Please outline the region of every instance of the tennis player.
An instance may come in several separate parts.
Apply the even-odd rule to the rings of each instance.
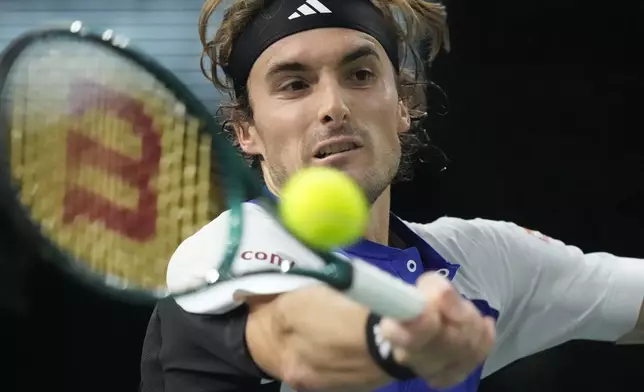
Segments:
[[[219,6],[219,0],[206,1],[199,25],[205,50],[211,61],[213,82],[234,95],[226,125],[243,153],[260,166],[268,189],[276,196],[290,174],[302,167],[320,165],[340,168],[359,182],[371,201],[371,223],[363,239],[343,252],[362,258],[407,282],[415,283],[427,298],[428,306],[418,319],[404,324],[380,317],[310,278],[280,275],[253,285],[243,279],[220,287],[197,307],[183,308],[181,301],[165,300],[154,311],[145,340],[142,364],[142,391],[191,392],[304,390],[418,392],[451,386],[450,391],[468,392],[477,390],[480,379],[521,358],[570,340],[635,341],[644,331],[644,261],[605,253],[584,254],[580,249],[508,222],[443,218],[427,224],[405,222],[390,212],[390,184],[405,168],[408,150],[418,131],[402,65],[409,63],[405,50],[422,34],[430,34],[434,55],[448,38],[443,7],[420,0],[233,0],[213,40],[206,38],[206,25]],[[234,266],[236,273],[289,262],[312,267],[314,257],[279,227],[259,206],[251,202],[244,204],[246,232]],[[201,280],[205,271],[217,267],[227,238],[228,216],[224,214],[184,241],[170,261],[167,276],[168,287],[179,290]]]

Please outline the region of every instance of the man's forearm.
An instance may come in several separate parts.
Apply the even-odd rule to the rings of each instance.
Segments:
[[[392,381],[375,363],[369,355],[366,344],[365,328],[368,311],[335,291],[321,286],[283,294],[274,298],[255,299],[249,304],[251,309],[246,330],[246,340],[253,359],[265,372],[297,389],[310,389],[336,392],[353,391],[370,391]]]

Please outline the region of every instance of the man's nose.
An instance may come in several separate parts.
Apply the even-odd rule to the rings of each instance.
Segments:
[[[335,81],[327,80],[320,82],[319,89],[320,98],[321,102],[318,116],[321,123],[329,128],[340,128],[348,122],[350,112],[348,108],[342,87]]]

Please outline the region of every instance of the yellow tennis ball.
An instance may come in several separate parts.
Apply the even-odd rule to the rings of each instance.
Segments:
[[[293,234],[309,246],[318,250],[327,251],[335,247],[341,247],[353,244],[364,234],[369,218],[369,206],[362,189],[346,174],[341,171],[326,167],[313,167],[299,171],[290,177],[281,190],[279,209],[280,217],[286,228]]]

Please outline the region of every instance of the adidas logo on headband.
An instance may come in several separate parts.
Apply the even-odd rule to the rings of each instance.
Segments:
[[[323,4],[318,0],[306,0],[306,2],[299,7],[298,7],[296,12],[292,13],[288,18],[290,20],[295,19],[300,17],[314,14],[319,13],[331,13],[331,10],[329,9]]]

